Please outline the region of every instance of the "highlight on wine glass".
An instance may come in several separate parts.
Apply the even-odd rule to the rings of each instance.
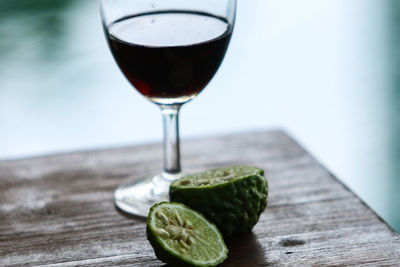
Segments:
[[[217,71],[224,57],[231,38],[234,25],[236,9],[236,0],[100,0],[101,17],[105,35],[111,51],[121,71],[137,91],[159,107],[162,113],[164,137],[163,144],[163,168],[160,174],[140,180],[128,181],[120,185],[116,190],[114,196],[115,204],[125,212],[143,217],[147,216],[149,208],[155,203],[168,199],[168,192],[170,183],[181,176],[179,140],[179,111],[181,106],[195,97],[204,89]]]

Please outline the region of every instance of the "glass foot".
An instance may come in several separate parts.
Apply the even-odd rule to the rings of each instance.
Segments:
[[[129,181],[119,185],[114,194],[114,201],[116,206],[123,211],[130,214],[146,218],[148,214],[150,207],[156,203],[169,200],[169,186],[171,182],[167,180],[160,175],[152,177],[142,180]]]

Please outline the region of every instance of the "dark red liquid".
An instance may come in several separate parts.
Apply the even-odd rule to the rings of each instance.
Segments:
[[[207,14],[176,11],[149,13],[123,18],[113,23],[106,29],[110,48],[121,70],[138,91],[155,102],[162,104],[169,104],[184,103],[199,93],[208,83],[212,78],[221,64],[230,40],[232,29],[225,20]]]

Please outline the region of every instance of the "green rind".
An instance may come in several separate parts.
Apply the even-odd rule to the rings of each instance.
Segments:
[[[151,221],[153,217],[151,215],[153,211],[160,205],[167,203],[169,204],[180,205],[184,207],[193,211],[191,208],[181,203],[165,202],[160,202],[151,207],[149,213],[146,230],[147,239],[148,239],[153,248],[157,258],[161,261],[171,266],[194,267],[192,266],[205,267],[211,267],[216,266],[221,263],[227,258],[228,249],[223,241],[222,243],[223,247],[225,251],[224,256],[217,260],[212,263],[204,264],[199,264],[194,262],[189,259],[182,258],[179,254],[163,245],[163,241],[155,234],[155,230],[151,225]],[[208,220],[202,215],[198,213],[198,215],[208,222],[216,227],[217,233],[220,237],[222,241],[223,238],[217,227],[213,223]]]
[[[237,234],[251,231],[254,226],[258,221],[260,215],[267,206],[268,186],[267,181],[263,175],[264,170],[254,167],[237,166],[229,168],[254,168],[254,174],[249,175],[227,182],[214,185],[200,186],[180,186],[179,181],[186,179],[190,179],[190,175],[173,182],[170,187],[170,200],[173,201],[183,203],[201,213],[207,218],[216,224],[218,228],[225,237]]]

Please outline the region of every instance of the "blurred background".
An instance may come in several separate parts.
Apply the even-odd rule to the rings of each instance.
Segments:
[[[364,200],[396,230],[400,232],[400,177],[400,41],[400,1],[394,0],[329,0],[325,1],[313,0],[238,0],[237,23],[228,53],[218,73],[206,89],[193,101],[183,107],[181,115],[181,137],[187,138],[272,129],[284,129]],[[115,64],[108,49],[102,32],[97,1],[63,0],[0,0],[0,160],[4,160],[76,150],[128,145],[161,141],[161,119],[158,108],[146,100],[129,85]]]

